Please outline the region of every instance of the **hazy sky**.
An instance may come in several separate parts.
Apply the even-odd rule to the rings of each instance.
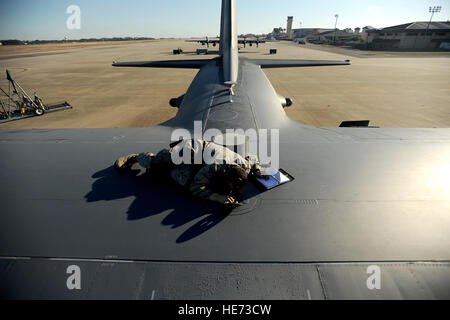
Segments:
[[[19,39],[23,40],[46,39],[61,39],[66,36],[70,39],[108,37],[140,36],[155,37],[194,37],[215,36],[219,33],[221,0],[43,0],[0,0],[0,39]],[[309,27],[334,28],[335,14],[339,14],[338,28],[371,26],[383,27],[415,21],[428,21],[430,17],[428,10],[429,6],[442,6],[442,11],[434,16],[433,21],[447,21],[450,17],[450,0],[321,0],[237,0],[238,24],[238,33],[270,33],[274,27],[286,27],[286,19],[288,15],[294,16],[294,28]],[[71,5],[78,5],[81,9],[81,30],[68,30],[65,23],[69,16],[65,10]]]

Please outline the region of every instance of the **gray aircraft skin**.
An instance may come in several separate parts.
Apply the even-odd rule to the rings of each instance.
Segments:
[[[8,299],[428,299],[450,299],[450,129],[315,128],[292,120],[286,116],[281,99],[261,69],[271,67],[346,65],[350,62],[314,61],[254,60],[238,58],[236,29],[235,0],[222,0],[221,57],[209,60],[120,63],[115,66],[196,68],[200,70],[180,104],[176,117],[156,127],[133,129],[8,130],[0,132],[0,180],[2,185],[0,224],[0,295]],[[148,178],[138,166],[123,174],[112,167],[114,160],[123,155],[144,151],[155,152],[167,147],[175,128],[194,129],[194,121],[201,121],[204,129],[280,129],[280,166],[296,178],[292,182],[263,193],[249,182],[242,191],[243,206],[227,213],[217,204],[196,199],[166,180]],[[79,266],[80,286],[69,290],[67,283],[73,280],[70,266]]]

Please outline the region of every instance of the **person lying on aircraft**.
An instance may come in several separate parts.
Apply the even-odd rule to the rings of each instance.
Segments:
[[[119,158],[114,165],[116,169],[123,170],[130,168],[133,164],[137,163],[149,171],[168,173],[175,182],[184,188],[188,189],[191,194],[202,199],[214,201],[226,205],[233,205],[238,204],[233,195],[247,182],[250,175],[258,177],[263,177],[261,173],[261,165],[255,156],[250,156],[244,157],[224,146],[211,142],[197,139],[195,140],[190,139],[181,141],[169,149],[164,149],[156,154],[148,153],[132,154]],[[181,159],[186,150],[191,153],[189,164],[182,163],[176,166],[171,158],[173,154],[179,155]],[[203,161],[199,164],[192,164],[198,153],[213,155],[208,164]]]

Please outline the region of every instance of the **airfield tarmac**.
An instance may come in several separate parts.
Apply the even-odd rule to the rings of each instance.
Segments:
[[[115,68],[110,65],[114,61],[132,61],[206,58],[193,53],[198,48],[204,48],[199,44],[186,42],[182,40],[163,40],[136,43],[114,44],[102,44],[86,46],[70,46],[66,48],[48,46],[24,52],[0,48],[0,87],[7,89],[5,70],[9,69],[17,82],[31,95],[36,91],[45,102],[68,101],[74,108],[37,117],[1,124],[0,129],[61,128],[89,128],[144,127],[156,125],[169,119],[176,114],[176,110],[168,105],[169,98],[181,96],[185,92],[198,71],[181,69]],[[264,70],[277,92],[294,100],[293,106],[285,110],[291,118],[312,126],[327,127],[337,127],[343,120],[371,120],[371,125],[383,127],[423,128],[440,127],[450,127],[450,54],[427,54],[419,55],[374,53],[370,54],[348,52],[341,50],[324,49],[314,46],[303,46],[290,42],[272,42],[242,49],[241,55],[251,58],[351,60],[352,66],[273,69]],[[172,49],[181,47],[186,53],[179,56],[172,55]],[[270,47],[278,49],[278,55],[268,55]],[[212,45],[209,50],[218,50]]]

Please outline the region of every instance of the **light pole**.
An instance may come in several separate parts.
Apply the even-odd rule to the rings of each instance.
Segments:
[[[429,7],[429,13],[431,13],[431,17],[429,23],[428,23],[425,35],[426,37],[429,29],[429,27],[432,21],[432,19],[434,15],[434,13],[439,13],[441,10],[441,6],[435,6],[433,7]]]
[[[337,26],[337,24],[339,16],[338,14],[335,14],[336,21],[335,22],[335,30],[334,39],[334,43],[336,43]]]

